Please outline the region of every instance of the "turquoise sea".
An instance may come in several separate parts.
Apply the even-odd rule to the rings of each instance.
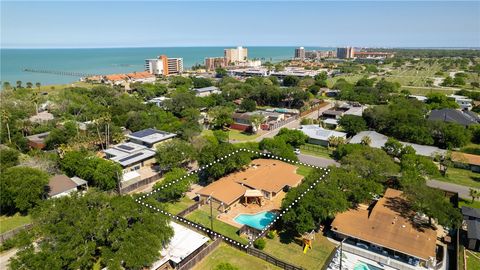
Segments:
[[[81,76],[70,76],[28,72],[23,69],[29,69],[96,74],[104,74],[121,73],[144,70],[144,60],[148,58],[154,58],[159,55],[165,54],[169,57],[183,57],[185,69],[197,64],[203,64],[205,57],[214,57],[223,56],[223,47],[165,47],[163,48],[105,48],[83,49],[0,49],[0,55],[1,68],[0,73],[1,82],[9,81],[13,86],[18,79],[24,83],[29,82],[35,83],[39,82],[43,85],[68,83],[78,80]],[[293,58],[295,47],[248,47],[248,57],[273,62]],[[335,48],[317,47],[306,47],[306,50],[330,50]]]

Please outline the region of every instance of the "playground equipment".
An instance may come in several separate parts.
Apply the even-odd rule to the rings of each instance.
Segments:
[[[306,254],[306,252],[309,250],[307,249],[312,249],[312,241],[315,240],[315,233],[313,229],[310,233],[304,233],[302,237],[303,242],[304,246],[303,253]]]

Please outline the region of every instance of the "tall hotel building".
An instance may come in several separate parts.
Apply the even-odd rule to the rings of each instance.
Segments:
[[[341,48],[337,48],[337,58],[344,59],[350,59],[354,58],[355,52],[353,47],[345,47]]]
[[[303,61],[304,59],[305,61],[305,51],[304,47],[300,47],[295,49],[295,59],[298,59]]]
[[[240,46],[239,47],[226,49],[224,51],[224,57],[227,65],[231,64],[247,62],[248,52],[247,48],[244,48]]]
[[[165,76],[173,74],[179,74],[183,73],[183,58],[169,58],[164,55],[162,55],[157,58],[151,59],[145,59],[145,70],[152,74],[157,75],[163,75]]]

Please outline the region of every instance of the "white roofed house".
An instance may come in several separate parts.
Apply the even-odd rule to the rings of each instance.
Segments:
[[[176,134],[158,130],[152,128],[148,128],[148,129],[143,130],[132,133],[126,136],[128,137],[130,142],[146,146],[146,147],[154,149],[159,144],[167,141],[170,140],[176,136]]]
[[[361,144],[364,137],[369,137],[371,142],[368,146],[375,148],[383,148],[389,137],[374,131],[362,131],[352,137],[349,141],[350,144]],[[400,141],[401,144],[405,146],[411,146],[415,150],[417,155],[434,158],[437,155],[445,155],[447,151],[434,146],[421,145],[412,143],[404,142]]]
[[[204,97],[208,96],[212,94],[220,94],[221,92],[219,88],[215,86],[208,86],[210,87],[197,88],[193,89],[197,97]]]
[[[321,127],[317,125],[301,125],[300,129],[303,133],[309,137],[309,138],[308,142],[314,144],[325,146],[329,146],[329,138],[332,137],[338,137],[342,138],[346,140],[347,135],[346,133],[332,130],[328,130]]]
[[[154,270],[173,269],[177,269],[182,262],[185,262],[196,255],[208,242],[209,238],[175,222],[169,222],[174,232],[174,236],[170,239],[170,243],[167,245],[160,251],[161,259],[153,263],[149,269]]]

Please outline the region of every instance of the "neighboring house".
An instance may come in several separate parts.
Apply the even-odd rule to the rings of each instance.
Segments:
[[[446,97],[453,99],[459,105],[460,109],[465,110],[471,110],[472,108],[472,99],[469,98],[465,96],[455,95],[451,94],[453,95],[449,95]]]
[[[162,96],[161,97],[157,97],[153,98],[146,102],[147,103],[155,104],[157,107],[164,108],[165,104],[164,104],[166,100],[170,100],[171,98],[166,97]]]
[[[156,162],[155,157],[156,152],[146,146],[131,142],[124,143],[119,144],[105,150],[104,149],[105,158],[113,161],[121,165],[124,173],[127,177],[122,179],[123,181],[127,181],[137,176],[136,174],[126,174],[133,171],[137,171],[144,167],[149,166]]]
[[[361,131],[350,139],[349,142],[351,144],[361,144],[364,137],[369,137],[372,142],[368,146],[375,148],[382,148],[388,140],[388,137],[384,135],[374,131]],[[429,157],[434,157],[437,155],[445,155],[447,151],[439,148],[438,147],[422,145],[400,141],[401,144],[405,146],[411,146],[415,150],[417,155]]]
[[[38,113],[37,114],[30,117],[29,120],[30,122],[35,123],[44,123],[49,121],[54,120],[54,115],[50,113],[47,111],[43,111]]]
[[[126,83],[129,79],[127,75],[125,74],[112,74],[110,75],[105,75],[103,78],[103,82],[106,83],[113,85],[120,85]]]
[[[230,125],[230,128],[243,131],[249,131],[253,128],[252,124],[250,120],[253,115],[260,115],[264,117],[264,118],[260,126],[261,129],[265,130],[269,130],[277,128],[282,125],[281,123],[286,120],[287,120],[290,115],[288,115],[285,113],[270,111],[263,111],[257,110],[259,111],[240,113],[234,113],[232,116],[234,124]]]
[[[425,224],[428,220],[419,218],[414,211],[408,208],[408,202],[401,191],[388,188],[383,197],[369,206],[365,205],[360,205],[343,213],[337,214],[331,225],[333,231],[338,238],[343,239],[342,244],[343,255],[348,259],[356,254],[371,260],[381,265],[386,269],[447,269],[443,263],[447,249],[437,245],[437,232]],[[350,266],[344,265],[349,269],[353,269],[354,265]]]
[[[49,188],[48,196],[51,198],[57,198],[70,195],[73,192],[84,190],[88,188],[88,182],[78,177],[74,177],[70,178],[65,175],[56,175],[51,177],[48,184]]]
[[[204,97],[208,96],[212,94],[220,94],[221,92],[219,88],[215,86],[208,86],[210,87],[197,88],[193,89],[197,97]]]
[[[129,141],[138,144],[143,145],[149,148],[155,149],[157,145],[170,140],[176,136],[176,134],[158,130],[151,128],[135,132],[125,136],[129,138]]]
[[[135,72],[126,74],[127,78],[128,77],[131,82],[150,83],[155,82],[156,78],[154,74],[150,74],[148,71],[145,71],[141,72]]]
[[[469,112],[464,112],[459,110],[453,109],[441,109],[437,110],[432,110],[427,120],[434,121],[440,121],[456,123],[466,127],[475,124],[479,124],[480,120],[477,114],[473,112],[467,111]]]
[[[451,158],[452,160],[455,164],[455,166],[460,167],[471,170],[472,172],[476,172],[480,173],[480,156],[478,155],[469,154],[465,153],[457,152],[452,152]]]
[[[177,269],[178,265],[183,261],[187,261],[197,254],[199,250],[207,244],[210,239],[209,238],[175,222],[170,222],[170,226],[172,227],[174,234],[167,245],[160,251],[161,259],[153,263],[149,270],[158,270]]]
[[[321,127],[317,125],[302,125],[299,130],[300,130],[306,135],[309,137],[308,142],[314,144],[325,146],[329,146],[329,138],[332,137],[340,137],[345,139],[346,141],[347,135],[347,134],[343,132],[340,132],[332,130],[328,130]]]
[[[28,136],[26,137],[28,146],[32,149],[38,149],[40,150],[46,147],[45,141],[48,136],[50,132],[45,132],[43,133],[37,134]]]
[[[463,220],[462,229],[466,231],[466,248],[473,250],[480,251],[480,209],[467,207],[462,205],[462,213],[464,221]]]
[[[428,99],[426,96],[416,95],[409,95],[408,98],[411,99],[415,99],[417,100],[425,103]]]
[[[200,197],[200,202],[205,203],[210,199],[218,210],[222,212],[227,211],[231,207],[241,202],[245,198],[252,195],[252,191],[262,202],[264,199],[273,200],[279,194],[283,194],[285,188],[295,187],[299,185],[304,176],[296,174],[297,167],[293,165],[280,161],[272,159],[256,159],[251,162],[249,167],[244,170],[230,174],[214,182],[203,188],[196,193]]]

